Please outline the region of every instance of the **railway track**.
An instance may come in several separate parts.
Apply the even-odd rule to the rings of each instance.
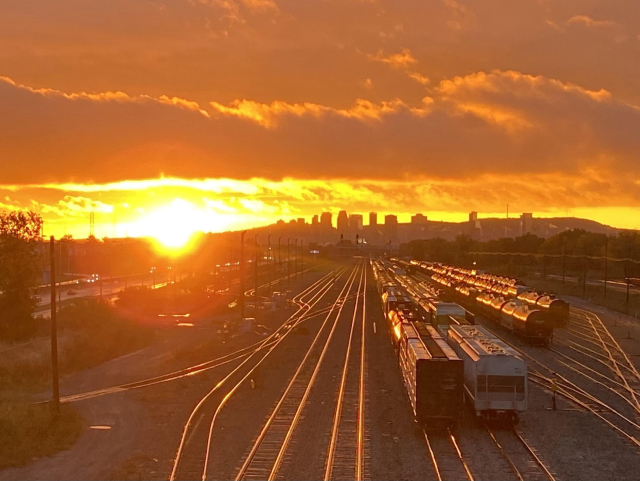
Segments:
[[[538,358],[534,357],[500,335],[496,333],[496,329],[490,328],[491,332],[517,351],[539,369],[529,365],[529,380],[549,391],[556,389],[557,394],[572,402],[600,419],[634,445],[640,448],[640,442],[635,433],[640,431],[640,426],[606,401],[592,394],[569,379],[564,375],[559,374],[557,368],[553,368]],[[610,417],[605,417],[602,413],[607,413]]]
[[[347,282],[330,310],[317,334],[262,429],[249,451],[235,477],[236,480],[275,480],[281,468],[294,432],[301,419],[302,413],[330,344],[337,325],[346,304],[344,300],[348,297],[362,266],[355,266]],[[335,310],[335,316],[331,323],[331,317]],[[356,306],[359,297],[356,293]]]
[[[156,385],[196,375],[234,362],[250,355],[254,350],[260,346],[268,347],[275,339],[268,339],[266,343],[262,340],[245,347],[211,360],[158,376],[144,379],[137,381],[95,390],[78,393],[61,397],[60,403],[71,403],[102,396]],[[328,279],[332,274],[328,274],[309,287],[311,287],[324,280]],[[246,291],[245,295],[253,295],[253,289]],[[316,266],[312,266],[305,270],[310,270]],[[259,286],[264,288],[268,283]],[[274,283],[282,279],[277,279]],[[299,294],[303,294],[306,290]]]
[[[430,433],[423,431],[428,450],[435,472],[438,481],[459,481],[463,480],[474,481],[474,478],[464,458],[454,434],[449,430],[445,433]]]
[[[640,410],[640,404],[638,401],[638,383],[640,380],[640,374],[626,353],[611,334],[602,321],[598,316],[590,311],[574,308],[577,313],[577,317],[583,317],[592,329],[594,334],[598,341],[610,364],[610,368],[613,374],[625,385],[627,390],[633,394],[634,403]]]
[[[352,480],[361,481],[364,477],[364,427],[365,377],[365,345],[366,265],[362,271],[358,293],[362,292],[361,297],[361,323],[357,320],[358,308],[357,300],[352,317],[350,331],[336,404],[330,442],[325,467],[324,480]],[[357,332],[357,324],[360,324],[360,336]]]
[[[209,455],[212,429],[216,416],[224,405],[237,390],[299,323],[304,322],[306,314],[329,292],[334,282],[334,273],[332,272],[310,286],[294,298],[294,302],[298,305],[298,310],[283,323],[281,327],[265,339],[247,356],[245,360],[220,381],[196,404],[184,426],[170,476],[171,481],[179,478],[192,479],[197,476],[206,477],[206,466]],[[209,431],[199,428],[203,417],[209,412],[214,412]],[[235,382],[235,385],[224,393],[220,392],[223,385]],[[345,272],[343,267],[335,278],[338,279]]]
[[[485,425],[487,432],[500,451],[504,458],[508,463],[514,474],[519,481],[555,481],[555,477],[539,457],[534,449],[517,430],[513,429],[507,430],[492,430],[489,426]]]

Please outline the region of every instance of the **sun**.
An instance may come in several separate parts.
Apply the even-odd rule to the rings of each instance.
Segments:
[[[199,230],[203,230],[202,222],[203,218],[203,213],[192,203],[182,199],[176,198],[169,205],[156,209],[146,217],[139,221],[139,228],[144,234],[155,238],[165,247],[171,249],[177,249],[184,248],[194,233]]]

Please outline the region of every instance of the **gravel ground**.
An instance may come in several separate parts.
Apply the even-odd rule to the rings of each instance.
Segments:
[[[89,399],[73,404],[87,420],[87,429],[72,448],[49,458],[35,460],[27,466],[0,471],[0,480],[16,480],[164,479],[168,478],[183,427],[189,414],[199,399],[233,367],[233,363],[225,366],[174,381]],[[90,369],[76,373],[62,380],[61,391],[63,395],[95,390],[166,373],[221,356],[257,341],[260,337],[249,334],[226,340],[219,335],[217,323],[186,328],[177,328],[161,342],[140,351],[126,355]],[[259,322],[272,329],[292,314],[293,310],[281,310],[271,313],[263,313]],[[305,279],[291,285],[292,292],[299,292],[327,272],[305,273]],[[39,398],[47,398],[46,393]]]
[[[38,460],[22,468],[0,471],[0,480],[27,479],[168,479],[184,425],[195,404],[240,361],[196,375],[141,389],[88,399],[76,404],[91,426],[105,426],[111,429],[87,429],[73,448],[50,458]],[[376,480],[423,480],[436,479],[421,429],[414,420],[372,278],[369,271],[366,330],[366,478]],[[556,411],[551,410],[551,393],[529,382],[529,409],[517,428],[559,480],[637,480],[640,464],[639,450],[594,415],[559,397]],[[210,463],[210,479],[232,479],[324,319],[324,315],[307,321],[308,334],[290,334],[267,360],[260,372],[262,388],[241,387],[223,410],[215,425]],[[252,334],[225,341],[215,325],[175,330],[175,335],[146,349],[71,376],[62,382],[62,393],[69,394],[111,386],[161,374],[219,356],[260,339]],[[348,302],[298,428],[282,473],[296,473],[295,479],[317,479],[324,464],[353,306]],[[509,480],[515,477],[484,428],[467,412],[455,436],[474,476],[480,480]],[[638,422],[637,413],[615,394],[562,365],[562,361],[576,368],[576,363],[546,349],[528,346],[507,333],[496,330],[502,337]],[[596,312],[637,365],[638,358],[638,321],[586,304],[579,305]],[[194,447],[205,441],[211,417],[220,395],[204,408],[188,445]],[[587,356],[554,342],[553,348],[605,376],[612,376],[610,369]],[[205,450],[195,448],[180,477],[200,480]],[[291,309],[262,314],[258,322],[272,330],[293,313]],[[597,351],[597,347],[569,332],[559,332],[558,340],[570,340]],[[292,285],[292,292],[298,292],[322,275],[319,271]],[[339,293],[338,287],[316,306],[317,310],[330,305]],[[610,421],[620,424],[611,414],[603,413]]]

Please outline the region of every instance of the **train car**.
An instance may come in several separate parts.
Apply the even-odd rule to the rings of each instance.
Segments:
[[[386,318],[391,311],[396,311],[406,309],[410,309],[412,305],[412,301],[399,287],[394,285],[395,286],[388,286],[385,288],[381,297],[382,299],[383,308]]]
[[[536,306],[547,313],[548,316],[556,327],[566,326],[569,320],[570,314],[570,305],[566,301],[557,298],[553,295],[545,294],[537,299]]]
[[[519,300],[515,299],[510,299],[490,293],[486,294],[481,294],[477,299],[477,305],[481,308],[488,318],[520,337],[524,338],[529,343],[535,345],[548,345],[553,335],[553,322],[550,318],[547,313],[533,305],[526,304]]]
[[[399,348],[399,362],[404,381],[414,414],[419,423],[428,428],[454,427],[463,414],[464,392],[464,366],[463,362],[432,326],[417,321],[413,327],[407,327]]]
[[[389,313],[388,320],[388,327],[391,338],[392,344],[397,351],[397,349],[403,337],[411,333],[406,331],[405,329],[408,325],[410,328],[417,319],[414,312],[410,309],[403,309],[405,310],[392,311]]]
[[[517,301],[514,301],[512,305],[518,306],[514,308],[509,307],[511,320],[511,329],[517,334],[526,339],[530,343],[544,346],[548,345],[553,335],[554,325],[553,321],[546,312],[528,305],[524,304],[517,305]],[[506,310],[504,306],[502,311]]]
[[[536,305],[537,301],[541,296],[542,298],[542,294],[532,290],[530,290],[522,293],[518,295],[517,296],[516,298],[524,303],[531,305]]]
[[[432,325],[442,336],[446,336],[446,332],[450,325],[455,324],[471,324],[475,323],[474,316],[458,304],[451,302],[444,302],[438,299],[430,299],[421,304],[422,311],[421,312],[425,322]]]
[[[522,285],[509,285],[505,294],[509,297],[515,298],[519,295],[524,293],[530,290],[530,288],[526,286]]]
[[[467,400],[477,416],[487,420],[497,420],[516,424],[519,419],[519,414],[527,410],[527,370],[525,362],[516,351],[485,329],[479,326],[451,326],[447,333],[447,341],[464,364],[464,389]]]

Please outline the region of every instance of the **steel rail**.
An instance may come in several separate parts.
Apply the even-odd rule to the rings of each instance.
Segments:
[[[286,451],[289,445],[293,432],[296,428],[316,378],[325,356],[341,315],[345,303],[342,303],[331,330],[327,341],[316,364],[314,371],[303,396],[298,406],[297,410],[277,456],[270,474],[267,481],[274,481],[279,470]],[[357,297],[354,306],[354,310],[357,309]],[[363,263],[357,267],[364,269]],[[355,276],[352,283],[352,285],[355,280]]]
[[[345,391],[347,380],[347,375],[349,368],[349,362],[358,309],[359,294],[362,287],[362,281],[366,270],[363,268],[360,278],[351,324],[343,366],[340,384],[335,408],[330,440],[325,468],[324,481],[330,481],[334,463],[334,459],[337,443],[344,399]],[[355,481],[360,481],[360,479],[356,473]],[[360,448],[357,445],[356,449]],[[354,467],[356,472],[358,470]]]
[[[237,474],[235,480],[243,479],[253,460],[255,455],[264,439],[280,408],[284,402],[296,379],[317,343],[335,308],[340,304],[340,310],[344,304],[344,298],[348,297],[354,278],[355,280],[356,267],[354,267],[345,284],[332,306],[319,330],[287,386],[279,401],[269,417]],[[347,294],[343,296],[345,289]]]
[[[238,366],[220,381],[206,394],[200,400],[194,408],[184,426],[180,441],[173,465],[169,480],[174,481],[176,477],[177,472],[187,438],[187,434],[195,416],[202,406],[229,378],[243,367],[252,357],[263,349],[267,343],[294,320],[306,309],[307,311],[321,299],[333,283],[333,271],[310,286],[294,297],[294,301],[299,303],[299,309],[294,313],[283,323],[281,327],[264,340],[260,342],[254,351]],[[285,337],[283,336],[271,345],[269,352]],[[302,300],[314,293],[310,300],[313,304],[306,303]]]

